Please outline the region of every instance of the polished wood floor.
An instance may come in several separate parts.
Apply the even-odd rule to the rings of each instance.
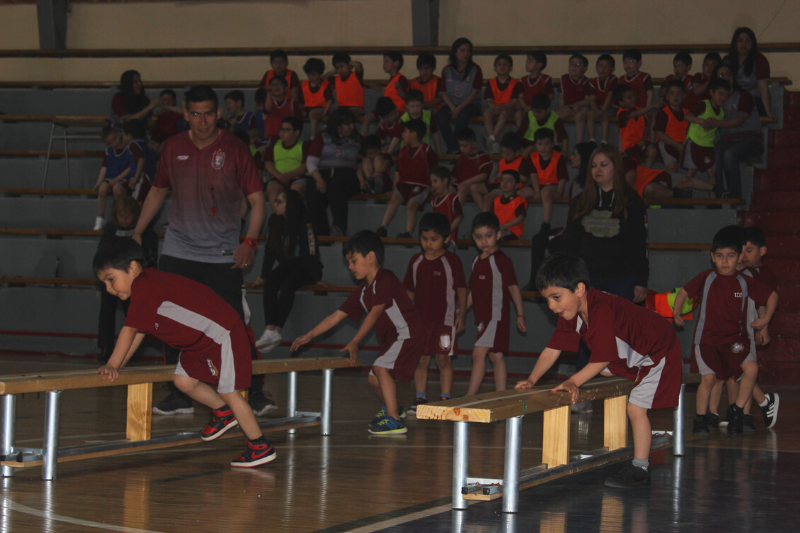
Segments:
[[[591,472],[522,492],[520,513],[515,517],[502,516],[498,501],[473,505],[467,512],[450,512],[452,424],[409,419],[409,434],[392,438],[371,437],[365,427],[378,406],[363,374],[341,373],[334,378],[333,436],[322,438],[314,428],[272,434],[279,457],[268,465],[243,472],[228,465],[244,443],[237,438],[202,445],[61,464],[56,482],[42,482],[40,468],[18,470],[15,477],[3,479],[0,532],[61,532],[110,531],[181,532],[453,531],[673,531],[694,529],[706,513],[710,520],[727,505],[738,505],[734,518],[751,512],[753,521],[731,520],[720,530],[759,531],[757,520],[771,518],[769,531],[785,530],[793,522],[798,503],[795,479],[800,463],[797,407],[800,389],[779,389],[783,401],[776,430],[764,430],[757,419],[758,433],[737,439],[715,436],[688,441],[686,458],[673,460],[670,449],[653,454],[653,489],[639,499],[601,486],[608,469]],[[125,438],[125,389],[65,391],[62,407],[61,446]],[[504,424],[482,426],[473,425],[470,469],[473,476],[502,477]],[[26,395],[17,402],[17,445],[41,447],[44,396]],[[94,366],[93,361],[51,357],[3,356],[0,362],[3,374]],[[594,413],[572,417],[571,452],[602,447],[602,403],[596,403]],[[523,423],[522,466],[533,466],[541,461],[541,415],[531,415]],[[208,410],[198,408],[193,416],[154,417],[154,434],[201,427],[208,419]],[[311,373],[299,376],[299,409],[319,410],[321,376]],[[269,376],[266,383],[281,407],[285,406],[285,377]],[[671,429],[671,413],[655,414],[653,429]],[[777,512],[776,497],[789,514],[780,522],[764,511]],[[404,405],[414,396],[410,385],[398,388]],[[467,383],[457,383],[455,393],[464,393]],[[438,383],[429,384],[429,394],[438,394]],[[769,499],[772,505],[759,503],[760,496]]]

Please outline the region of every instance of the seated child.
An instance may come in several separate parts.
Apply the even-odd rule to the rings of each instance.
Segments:
[[[127,145],[132,155],[131,178],[124,183],[127,193],[141,204],[143,204],[151,187],[156,171],[156,158],[149,146],[144,121],[126,121],[123,125],[123,143]]]
[[[634,96],[634,100],[633,105],[638,108],[645,108],[651,105],[654,101],[654,89],[651,76],[647,73],[641,71],[642,61],[642,52],[635,48],[626,50],[623,54],[623,68],[626,74],[619,81],[619,83],[629,86],[633,92]]]
[[[570,393],[573,405],[579,400],[581,386],[596,375],[615,375],[633,380],[637,383],[628,396],[627,414],[633,428],[634,460],[604,482],[608,487],[631,488],[650,484],[649,458],[652,435],[647,410],[673,408],[678,405],[681,384],[682,358],[680,341],[669,323],[656,313],[620,297],[590,288],[588,267],[581,258],[571,254],[557,253],[549,256],[543,261],[536,275],[536,287],[546,299],[550,310],[559,316],[557,328],[547,346],[542,352],[529,378],[516,384],[517,389],[531,389],[556,362],[562,351],[577,352],[581,340],[591,351],[590,363],[551,392],[565,391]]]
[[[404,59],[402,53],[394,51],[384,54],[383,61],[383,71],[389,75],[389,80],[385,88],[374,83],[370,87],[393,101],[400,116],[405,111],[406,99],[406,94],[409,89],[409,83],[405,76],[400,73],[404,63]]]
[[[385,211],[382,222],[376,233],[381,237],[387,237],[387,227],[394,217],[399,206],[406,203],[406,231],[398,234],[398,238],[413,238],[412,233],[416,225],[417,211],[421,211],[430,193],[430,186],[429,175],[432,169],[438,165],[438,156],[429,145],[421,142],[425,132],[425,124],[419,118],[403,123],[403,141],[405,145],[400,151],[397,158],[394,182],[394,190]]]
[[[92,189],[98,191],[97,204],[97,214],[94,226],[95,231],[102,230],[105,223],[106,196],[113,192],[115,199],[127,194],[124,184],[131,178],[131,172],[134,164],[132,152],[123,141],[122,134],[116,129],[109,127],[104,127],[101,133],[101,138],[107,146],[97,182]]]
[[[552,129],[542,128],[535,132],[535,151],[529,155],[532,166],[530,185],[522,189],[522,196],[533,201],[542,201],[542,222],[541,231],[549,231],[553,212],[553,204],[555,199],[563,196],[566,185],[569,179],[566,163],[567,157],[560,152],[554,150],[554,139]]]
[[[155,153],[160,153],[160,147],[164,140],[180,132],[179,124],[183,116],[182,110],[176,106],[176,93],[170,89],[165,89],[160,92],[158,107],[154,110],[151,118],[150,135],[150,147]]]
[[[267,90],[263,87],[259,87],[254,94],[256,105],[256,111],[254,114],[258,133],[257,137],[254,141],[254,143],[257,148],[263,154],[268,146],[270,139],[265,137],[265,127],[266,117],[265,106],[267,98]]]
[[[616,115],[616,111],[612,107],[612,92],[620,80],[613,74],[615,67],[615,59],[609,54],[601,54],[596,63],[597,77],[590,79],[585,87],[585,93],[588,97],[590,108],[587,114],[587,124],[591,143],[595,141],[595,120],[599,117],[601,124],[601,142],[608,142],[610,117]]]
[[[492,364],[496,391],[506,390],[507,374],[504,356],[509,351],[510,322],[509,300],[513,301],[517,314],[516,325],[520,332],[527,332],[521,297],[512,261],[498,247],[502,235],[498,218],[492,213],[481,212],[475,216],[472,223],[472,237],[480,252],[473,262],[469,285],[470,289],[467,306],[472,306],[477,325],[477,337],[472,355],[472,369],[467,396],[477,394],[485,376],[485,361],[487,353]]]
[[[528,53],[526,61],[525,71],[529,74],[520,79],[523,89],[523,94],[518,97],[518,108],[515,114],[515,122],[518,130],[521,128],[524,118],[531,109],[531,103],[533,98],[540,93],[544,93],[550,101],[554,96],[554,90],[551,76],[542,73],[547,64],[547,57],[545,53],[541,51],[536,50]]]
[[[255,117],[253,113],[244,109],[244,93],[239,90],[229,91],[225,96],[225,100],[226,108],[229,114],[228,119],[228,130],[232,133],[235,131],[243,131],[250,134],[253,139],[258,133]]]
[[[363,79],[364,73],[363,66],[360,62],[351,60],[350,55],[344,52],[338,52],[333,55],[332,62],[334,70],[327,72],[322,78],[327,80],[332,78],[338,107],[349,109],[356,117],[364,115],[364,90]]]
[[[683,85],[687,95],[693,93],[693,77],[689,72],[692,66],[693,61],[691,56],[688,52],[682,51],[674,55],[673,64],[673,73],[664,78],[664,83],[659,91],[659,97],[665,100],[667,85],[673,80],[680,81]]]
[[[424,95],[420,90],[412,89],[407,92],[406,101],[406,110],[400,118],[401,121],[406,122],[412,119],[422,119],[426,126],[426,134],[421,141],[435,147],[437,153],[442,153],[438,132],[438,127],[435,114],[429,109],[425,109]]]
[[[487,102],[487,106],[483,113],[484,124],[487,137],[485,142],[487,151],[491,154],[496,154],[500,152],[500,146],[496,139],[514,113],[518,102],[519,96],[523,94],[523,87],[518,81],[511,77],[510,73],[513,69],[513,61],[510,55],[500,53],[494,61],[494,68],[497,76],[489,81],[484,92],[484,98]]]
[[[617,123],[620,134],[620,140],[619,147],[624,156],[632,158],[638,161],[646,161],[645,166],[651,167],[656,156],[646,150],[649,144],[646,125],[646,114],[650,111],[661,107],[662,103],[652,103],[645,107],[637,107],[635,94],[633,88],[620,82],[614,89],[612,97],[618,107],[617,116]]]
[[[360,185],[361,191],[365,193],[373,193],[377,191],[386,192],[392,190],[392,180],[390,176],[390,170],[394,163],[391,154],[383,151],[383,143],[378,135],[375,134],[364,137],[362,144],[362,152],[357,171],[357,175]]]
[[[563,122],[557,113],[551,109],[551,103],[549,98],[545,93],[540,93],[533,97],[530,104],[530,110],[527,114],[527,123],[523,121],[522,127],[519,131],[524,131],[522,138],[522,155],[526,157],[535,150],[535,146],[534,135],[539,129],[546,128],[554,131],[554,138],[556,143],[560,143],[560,148],[563,153],[568,153],[569,143],[569,138],[565,129]]]
[[[680,310],[687,297],[703,297],[693,341],[695,359],[702,377],[696,396],[696,416],[693,429],[693,434],[708,434],[709,426],[717,427],[719,419],[718,415],[708,415],[710,393],[716,381],[742,377],[736,401],[732,407],[732,417],[727,427],[728,435],[739,436],[743,430],[743,408],[751,398],[758,373],[758,367],[748,334],[749,329],[761,330],[768,324],[775,312],[778,296],[776,292],[751,276],[743,275],[736,270],[742,254],[744,236],[742,228],[735,226],[727,226],[716,233],[712,243],[711,258],[715,268],[703,272],[694,278],[681,289],[675,298],[674,307],[678,311],[673,318],[677,327],[685,325]],[[759,312],[759,318],[751,323],[749,319],[746,304],[749,297],[759,306],[765,306],[763,315]]]
[[[570,58],[568,68],[568,74],[562,75],[559,96],[559,108],[557,112],[560,118],[574,117],[576,129],[576,143],[582,143],[586,122],[589,100],[585,92],[585,87],[588,80],[585,76],[588,65],[588,59],[581,54],[573,54]]]
[[[405,413],[397,401],[395,380],[409,382],[413,376],[426,345],[427,337],[426,327],[414,305],[409,298],[403,285],[391,271],[382,267],[384,259],[384,247],[379,237],[371,231],[363,230],[350,237],[342,249],[350,269],[356,279],[365,281],[362,285],[353,291],[338,310],[323,320],[309,332],[295,340],[292,346],[293,353],[316,337],[328,331],[347,317],[358,322],[366,311],[367,316],[356,335],[342,351],[349,352],[351,364],[355,364],[358,356],[358,345],[374,326],[381,345],[381,350],[371,369],[368,380],[377,396],[384,404],[370,424],[368,433],[376,435],[391,435],[408,433],[404,420]]]
[[[307,173],[306,161],[308,154],[308,143],[303,142],[300,138],[302,134],[303,122],[299,117],[285,117],[280,124],[279,139],[272,143],[266,150],[264,161],[265,169],[271,179],[268,183],[266,190],[269,202],[273,203],[276,195],[289,187],[304,196],[307,182]]]
[[[315,58],[310,58],[303,67],[307,80],[302,82],[301,87],[301,101],[304,106],[302,110],[303,116],[309,119],[310,125],[310,136],[313,139],[317,131],[317,125],[320,119],[329,114],[333,103],[333,91],[330,81],[321,79],[324,74],[324,63],[321,59]]]
[[[432,196],[431,203],[433,212],[447,216],[451,228],[448,249],[454,252],[456,251],[456,242],[458,238],[458,228],[464,217],[461,203],[456,192],[451,189],[452,176],[450,171],[447,167],[441,166],[437,166],[431,170],[430,179]]]
[[[418,55],[416,64],[419,76],[410,80],[408,90],[419,90],[424,95],[423,109],[428,110],[436,110],[440,108],[442,104],[442,99],[439,95],[443,90],[441,86],[441,78],[434,74],[436,67],[436,59],[434,55],[428,52],[423,52]]]
[[[532,171],[532,166],[530,158],[522,155],[521,146],[518,136],[513,132],[509,132],[504,135],[501,141],[501,158],[499,161],[496,175],[488,181],[486,187],[488,192],[483,204],[483,211],[492,211],[495,198],[503,194],[500,188],[500,178],[503,172],[507,170],[515,170],[520,176],[520,189],[525,185],[529,184]]]
[[[403,127],[404,123],[400,121],[398,111],[393,101],[387,96],[378,98],[374,112],[366,116],[362,125],[361,134],[365,137],[368,132],[369,122],[366,117],[379,117],[381,121],[377,129],[376,134],[382,141],[383,151],[391,155],[400,146]]]
[[[641,166],[637,160],[626,157],[623,157],[623,164],[625,171],[625,177],[629,185],[638,193],[641,198],[651,198],[655,199],[674,198],[692,198],[692,193],[690,189],[682,189],[672,188],[673,181],[678,181],[683,177],[679,174],[660,168],[650,168]]]
[[[287,87],[285,79],[280,77],[273,77],[270,82],[269,87],[269,94],[264,104],[264,132],[265,138],[274,140],[278,135],[283,119],[289,117],[302,118],[302,110],[301,105],[294,100],[287,97]]]
[[[520,184],[520,174],[514,170],[508,169],[500,172],[500,189],[502,194],[494,198],[492,211],[497,217],[500,223],[501,241],[519,240],[522,236],[527,209],[527,203],[523,197],[517,195]]]
[[[420,238],[423,251],[415,254],[409,262],[404,280],[404,286],[426,327],[427,332],[425,349],[415,372],[416,396],[408,412],[415,413],[418,406],[427,403],[426,384],[431,356],[435,356],[441,383],[441,400],[451,399],[453,374],[450,358],[456,354],[458,334],[464,330],[467,307],[467,290],[463,267],[458,255],[447,249],[450,242],[450,223],[445,215],[437,213],[427,213],[420,219]]]
[[[719,53],[715,52],[709,52],[705,57],[702,66],[702,71],[695,74],[692,80],[692,90],[687,96],[684,106],[689,110],[696,103],[703,100],[708,93],[708,84],[711,79],[712,74],[718,65],[722,64],[722,59]]]
[[[676,79],[666,83],[664,95],[667,105],[662,108],[655,114],[653,130],[658,141],[658,147],[663,161],[668,171],[673,172],[678,172],[678,164],[682,161],[687,131],[690,123],[684,120],[686,114],[688,110],[684,105],[686,90],[683,82]]]
[[[272,79],[276,77],[285,79],[291,99],[300,104],[300,83],[296,72],[288,69],[288,55],[284,50],[276,49],[270,53],[270,64],[272,68],[266,72],[259,84],[259,87],[268,88]]]
[[[485,184],[491,173],[494,165],[489,155],[478,150],[475,132],[469,128],[465,128],[458,133],[457,137],[460,154],[453,168],[452,174],[455,179],[454,185],[457,190],[459,201],[464,205],[467,195],[471,195],[476,205],[480,208],[483,204],[486,188]]]
[[[274,460],[277,455],[271,442],[264,437],[250,405],[237,391],[248,388],[252,382],[251,341],[240,316],[230,305],[207,286],[184,277],[146,267],[146,258],[140,246],[131,239],[125,239],[98,250],[93,262],[93,270],[108,292],[124,301],[131,300],[126,319],[108,363],[98,369],[97,373],[116,381],[120,370],[136,352],[147,333],[182,351],[173,379],[176,387],[188,396],[212,409],[212,419],[201,432],[202,441],[215,440],[233,427],[240,426],[247,439],[247,449],[229,463],[234,467],[254,467]],[[216,392],[208,384],[217,386]]]

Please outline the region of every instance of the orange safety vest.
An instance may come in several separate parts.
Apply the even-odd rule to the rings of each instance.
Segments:
[[[557,184],[558,180],[557,169],[559,161],[563,156],[560,152],[554,150],[549,164],[546,169],[542,169],[540,161],[540,155],[536,150],[530,154],[530,158],[538,177],[539,184],[542,185]]]
[[[319,107],[325,107],[327,104],[324,94],[329,84],[330,83],[326,80],[321,81],[319,89],[316,92],[312,92],[310,88],[310,82],[307,80],[301,83],[304,101],[304,107],[310,108]]]
[[[669,322],[673,322],[674,311],[673,307],[675,298],[680,289],[676,289],[675,291],[660,293],[650,290],[648,290],[646,301],[646,307],[668,320]],[[682,318],[689,320],[693,319],[693,311],[698,305],[698,298],[687,298],[682,309]]]
[[[434,75],[426,84],[422,84],[415,78],[409,80],[409,90],[418,90],[422,92],[424,96],[424,100],[426,103],[438,98],[437,90],[439,77]],[[437,110],[441,105],[436,107]]]
[[[491,87],[495,105],[502,105],[511,102],[511,96],[515,87],[520,82],[513,78],[509,78],[508,85],[505,90],[500,91],[495,77],[489,81]]]
[[[685,140],[690,123],[685,120],[679,121],[669,107],[667,105],[664,110],[668,118],[667,124],[665,130],[666,135],[676,142],[683,143]],[[686,109],[682,109],[684,116],[689,111]]]
[[[406,103],[404,99],[400,97],[394,85],[398,81],[402,74],[398,74],[390,80],[384,91],[384,96],[392,99],[398,111],[398,117],[402,115],[405,109]]]
[[[494,213],[499,220],[501,225],[510,221],[516,218],[515,212],[519,205],[524,205],[527,209],[527,201],[520,196],[515,196],[509,203],[505,204],[501,203],[502,196],[497,196],[494,201]],[[524,227],[524,220],[516,225],[506,228],[519,238],[521,238]]]
[[[634,119],[629,119],[625,127],[619,127],[620,135],[620,148],[621,152],[624,152],[631,147],[639,143],[643,138],[645,130],[646,119],[644,115]],[[617,113],[617,119],[625,111],[629,111],[631,110],[619,109]],[[642,108],[638,107],[635,109],[638,110]]]
[[[636,169],[636,176],[633,187],[642,198],[644,198],[643,192],[646,186],[653,181],[662,173],[667,172],[663,169],[653,169],[638,165]]]
[[[335,78],[335,87],[337,102],[340,107],[364,107],[364,88],[357,76],[354,70],[344,82],[338,74]]]
[[[505,170],[514,170],[518,172],[520,167],[523,160],[522,156],[515,158],[511,163],[506,162],[504,158],[501,158],[498,165],[498,170],[496,178],[496,181],[499,185],[500,177]],[[519,188],[520,189],[524,188],[524,184],[520,181]]]
[[[291,81],[293,77],[294,72],[288,68],[285,75],[285,79],[287,83],[287,91],[289,91],[293,88],[291,86]],[[275,76],[274,71],[271,69],[267,72],[264,86],[269,88],[270,80]]]

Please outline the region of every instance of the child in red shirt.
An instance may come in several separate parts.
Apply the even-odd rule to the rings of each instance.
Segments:
[[[300,104],[300,83],[296,72],[288,69],[288,55],[284,50],[276,49],[270,53],[270,66],[273,67],[266,72],[259,83],[259,87],[268,88],[272,79],[276,77],[282,78],[286,81],[289,94],[291,99]]]
[[[153,112],[150,130],[150,148],[157,153],[160,153],[160,146],[163,141],[180,131],[179,123],[183,118],[183,114],[177,111],[176,102],[176,93],[170,89],[163,89],[159,96],[159,105]]]
[[[270,82],[269,89],[270,93],[265,101],[264,108],[265,117],[264,122],[264,132],[265,138],[270,139],[278,136],[282,119],[290,117],[296,117],[300,118],[302,116],[301,105],[294,100],[287,97],[287,85],[285,79],[280,77],[273,77]]]
[[[389,192],[392,188],[392,181],[389,172],[394,163],[392,157],[389,153],[383,151],[383,145],[381,139],[378,135],[373,134],[365,137],[362,144],[362,150],[357,170],[357,175],[362,192],[366,193],[383,192]]]
[[[496,197],[493,202],[492,210],[499,220],[502,237],[502,241],[519,240],[522,236],[528,205],[523,197],[517,195],[520,184],[520,175],[516,170],[506,169],[500,175],[500,190],[502,194]]]
[[[520,129],[523,121],[527,113],[531,110],[530,106],[533,98],[537,95],[542,93],[546,95],[552,100],[554,93],[552,78],[548,75],[542,72],[547,65],[547,57],[545,53],[537,50],[529,52],[527,57],[525,70],[529,74],[520,79],[523,89],[523,94],[519,96],[518,102],[519,106],[515,114],[515,120],[517,128]]]
[[[570,117],[574,117],[576,128],[576,143],[582,142],[585,129],[589,100],[585,92],[585,86],[588,81],[585,75],[588,65],[588,59],[581,54],[573,54],[570,58],[568,68],[568,74],[564,74],[561,78],[558,115],[563,119]]]
[[[487,107],[484,111],[483,115],[486,134],[486,149],[491,154],[500,153],[500,146],[496,138],[505,127],[507,122],[516,108],[519,96],[523,94],[522,86],[518,81],[511,77],[510,73],[513,69],[513,61],[510,55],[501,54],[494,60],[494,67],[497,77],[489,81],[484,92],[484,98],[487,103]]]
[[[430,176],[432,197],[431,202],[433,212],[445,215],[450,223],[450,239],[448,247],[451,251],[455,252],[456,248],[456,242],[458,238],[458,228],[464,217],[461,203],[456,192],[451,190],[452,175],[449,169],[443,166],[438,166],[432,169]]]
[[[436,59],[434,55],[427,52],[422,52],[418,56],[416,64],[419,76],[410,80],[408,90],[419,90],[424,96],[423,110],[438,110],[442,104],[442,99],[439,95],[443,90],[441,84],[441,78],[434,74],[436,67]]]
[[[332,79],[336,96],[336,102],[339,107],[349,109],[356,117],[364,115],[364,87],[363,82],[364,70],[361,62],[353,61],[348,53],[336,52],[332,58],[333,70],[326,73],[322,78],[328,80]]]
[[[682,51],[674,55],[673,64],[673,73],[665,77],[659,92],[659,97],[665,100],[666,92],[666,87],[669,82],[673,80],[679,80],[684,86],[686,94],[688,95],[693,93],[693,77],[689,72],[692,66],[693,61],[691,56],[688,52]]]
[[[607,142],[611,115],[615,117],[616,113],[612,108],[612,94],[614,89],[619,82],[618,78],[613,74],[615,67],[615,59],[609,54],[603,54],[598,57],[596,64],[597,77],[590,79],[585,87],[585,93],[588,97],[590,108],[587,114],[587,122],[590,140],[595,143],[595,119],[600,118],[601,126],[602,142]]]
[[[303,105],[302,113],[304,118],[308,118],[310,123],[310,134],[312,139],[316,134],[318,121],[329,114],[333,101],[333,90],[330,81],[321,79],[324,74],[324,63],[321,59],[315,58],[310,58],[303,67],[308,80],[301,82],[301,99],[300,101]]]
[[[642,63],[642,53],[637,49],[628,49],[623,54],[623,67],[626,74],[618,81],[622,84],[628,85],[634,91],[634,106],[644,108],[652,104],[654,100],[653,93],[654,89],[651,76],[647,73],[640,71]]]
[[[696,73],[692,79],[692,92],[687,95],[687,100],[684,105],[689,108],[698,102],[703,100],[708,91],[708,84],[716,67],[722,63],[722,59],[719,53],[715,52],[709,52],[704,58],[701,72]]]
[[[366,137],[368,133],[370,118],[379,118],[381,121],[377,129],[376,133],[382,142],[382,150],[388,154],[394,154],[397,149],[400,145],[403,128],[403,123],[399,119],[400,115],[392,99],[388,97],[381,97],[377,100],[374,112],[365,116],[361,131],[362,136]]]
[[[487,189],[485,184],[491,173],[494,165],[492,159],[484,152],[478,150],[475,132],[469,128],[465,128],[458,133],[457,137],[460,154],[453,168],[453,175],[460,202],[464,205],[467,195],[471,195],[476,205],[481,209]]]

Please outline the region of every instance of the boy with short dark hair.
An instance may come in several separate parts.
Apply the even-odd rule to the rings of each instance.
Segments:
[[[681,384],[682,356],[680,341],[671,325],[656,313],[620,297],[590,288],[588,268],[582,259],[572,254],[556,253],[547,257],[542,263],[536,275],[536,287],[546,299],[550,310],[559,316],[557,328],[547,346],[542,352],[528,379],[517,383],[516,389],[531,389],[556,362],[562,351],[576,352],[582,340],[591,351],[590,363],[551,392],[565,391],[570,393],[573,405],[579,398],[581,385],[597,375],[616,375],[637,382],[628,397],[627,411],[632,427],[634,447],[634,460],[604,482],[608,487],[633,488],[650,484],[649,457],[652,436],[648,410],[672,408],[678,405]]]
[[[450,224],[450,241],[448,247],[451,251],[456,251],[456,242],[458,238],[458,228],[463,218],[463,214],[462,205],[456,192],[452,190],[451,186],[452,176],[450,171],[447,167],[441,166],[437,166],[431,170],[430,178],[432,197],[431,201],[432,211],[446,216]]]
[[[404,63],[404,59],[402,53],[395,51],[389,51],[383,55],[383,71],[389,75],[389,81],[385,88],[375,84],[371,85],[371,88],[391,99],[394,103],[400,116],[405,110],[406,100],[406,94],[409,89],[409,83],[406,77],[400,73]]]
[[[687,94],[687,98],[684,105],[689,109],[696,103],[703,100],[708,92],[708,84],[715,68],[722,63],[722,59],[719,53],[715,52],[709,52],[704,58],[701,72],[696,73],[692,80],[692,89],[691,93]]]
[[[488,193],[484,201],[483,211],[491,211],[496,197],[502,195],[500,188],[500,177],[505,170],[515,170],[520,176],[520,181],[519,188],[522,189],[524,185],[530,184],[530,178],[532,171],[532,166],[530,158],[522,155],[522,149],[518,136],[513,132],[509,132],[504,135],[501,141],[501,158],[498,163],[497,174],[487,182],[486,186]]]
[[[412,119],[422,119],[426,126],[426,133],[422,141],[435,147],[437,153],[441,153],[441,147],[438,134],[438,126],[435,115],[431,110],[425,108],[425,97],[421,90],[411,89],[407,92],[406,101],[406,110],[399,119],[405,123]]]
[[[418,406],[427,403],[426,389],[428,369],[431,357],[435,355],[441,383],[441,400],[451,399],[453,373],[450,358],[456,354],[457,334],[464,330],[467,307],[467,286],[461,261],[455,253],[447,249],[450,242],[450,223],[445,215],[438,213],[426,213],[420,221],[420,240],[423,251],[416,253],[409,262],[404,281],[405,288],[427,328],[427,340],[425,349],[415,372],[416,396],[408,412],[415,413]]]
[[[519,240],[522,236],[528,203],[522,196],[517,195],[520,184],[520,175],[516,170],[507,169],[500,174],[500,187],[501,195],[495,197],[492,206],[492,211],[497,217],[500,223],[501,241]]]
[[[441,78],[434,74],[436,67],[436,59],[434,55],[428,52],[423,52],[418,55],[416,66],[419,73],[419,77],[409,80],[409,90],[419,90],[424,96],[423,110],[436,110],[440,108],[442,104],[442,99],[439,95],[442,91],[441,82]]]
[[[324,74],[324,62],[318,58],[309,58],[302,67],[308,79],[301,83],[301,101],[303,104],[303,116],[308,118],[310,123],[310,135],[313,140],[317,131],[317,125],[320,119],[329,114],[333,101],[333,90],[330,82],[321,78]]]
[[[295,190],[305,197],[307,177],[306,161],[308,154],[308,143],[303,142],[300,138],[302,134],[303,122],[299,117],[287,117],[282,120],[279,132],[279,139],[274,142],[267,148],[264,159],[264,165],[267,172],[272,179],[266,186],[268,200],[271,204],[277,194],[289,188]]]
[[[531,109],[530,107],[532,99],[538,94],[543,93],[548,96],[548,99],[552,99],[554,95],[554,91],[552,79],[550,76],[541,72],[547,67],[547,57],[545,53],[536,49],[527,54],[525,70],[529,74],[520,79],[523,89],[523,94],[519,96],[518,102],[519,106],[516,112],[515,117],[516,125],[519,130],[526,115]]]
[[[530,185],[522,189],[522,196],[528,199],[542,201],[542,223],[540,231],[545,232],[549,231],[552,217],[554,200],[562,196],[569,178],[566,163],[566,157],[560,152],[554,150],[554,136],[550,129],[543,128],[536,131],[535,138],[535,151],[529,155],[532,166]]]
[[[147,333],[182,351],[173,379],[175,385],[184,393],[212,409],[212,419],[201,432],[201,440],[212,441],[238,425],[247,438],[247,449],[230,463],[232,467],[252,467],[272,461],[277,456],[272,443],[264,437],[250,405],[237,391],[250,387],[252,371],[250,338],[238,313],[224,300],[207,286],[184,277],[145,267],[145,256],[140,246],[132,240],[124,239],[99,249],[93,260],[93,270],[108,292],[124,301],[130,299],[130,304],[125,322],[108,363],[99,368],[96,373],[108,376],[112,382],[118,378],[119,372],[136,352]],[[208,384],[217,386],[216,392]]]
[[[467,396],[477,394],[485,376],[485,362],[487,353],[493,367],[495,385],[497,391],[505,390],[507,383],[507,373],[504,355],[508,353],[509,347],[510,325],[509,299],[513,302],[517,312],[516,326],[522,334],[527,331],[521,297],[512,261],[497,247],[502,235],[498,218],[492,213],[479,213],[474,218],[472,224],[472,237],[480,253],[474,258],[469,284],[468,307],[472,305],[475,319],[478,326],[477,337],[472,354],[472,369]]]
[[[522,86],[518,81],[511,77],[510,73],[513,69],[513,59],[508,54],[499,54],[494,62],[494,68],[497,76],[489,81],[484,92],[484,99],[488,102],[483,114],[485,130],[487,137],[485,142],[487,151],[491,154],[499,154],[500,148],[496,138],[504,128],[514,112],[518,102],[519,96],[523,94]]]
[[[227,110],[229,114],[228,121],[228,128],[231,133],[235,131],[243,131],[253,136],[258,134],[255,117],[253,113],[245,110],[244,105],[245,96],[243,92],[239,90],[234,90],[227,93],[224,98]]]
[[[295,100],[287,97],[287,84],[284,78],[276,76],[272,78],[269,84],[269,95],[266,100],[264,106],[264,111],[266,115],[264,121],[264,134],[268,140],[278,136],[283,118],[294,117],[300,118],[302,116],[301,107]]]
[[[597,77],[590,79],[585,86],[585,93],[589,99],[590,108],[587,114],[587,122],[590,140],[594,142],[595,120],[599,117],[601,123],[601,143],[607,143],[608,137],[610,117],[616,113],[611,109],[613,100],[611,96],[615,87],[619,82],[618,78],[613,74],[615,69],[615,59],[609,54],[603,54],[598,57],[596,64]]]
[[[483,204],[483,196],[486,190],[485,183],[491,174],[494,164],[489,155],[484,152],[478,150],[475,132],[469,128],[465,128],[458,133],[457,138],[460,155],[456,161],[452,173],[455,180],[454,184],[461,204],[465,203],[467,195],[471,195],[479,210]]]
[[[619,80],[621,84],[624,84],[630,87],[634,94],[634,106],[641,108],[645,108],[651,105],[654,101],[654,89],[651,76],[647,73],[640,71],[642,63],[642,53],[637,49],[627,49],[623,54],[623,68],[626,74]]]
[[[659,97],[663,99],[665,98],[667,84],[673,80],[680,81],[684,86],[685,91],[687,95],[693,92],[692,82],[694,77],[688,73],[692,66],[693,61],[691,55],[685,51],[680,51],[674,56],[673,63],[673,73],[665,77],[659,92]]]
[[[731,378],[737,380],[742,376],[736,401],[732,408],[732,418],[727,427],[728,435],[739,436],[743,430],[743,409],[751,397],[758,373],[758,365],[752,352],[749,331],[763,329],[769,322],[774,314],[778,299],[777,293],[766,285],[751,276],[743,275],[736,270],[742,254],[744,236],[742,228],[735,226],[727,226],[716,233],[712,243],[711,258],[715,268],[703,272],[694,278],[679,291],[675,299],[674,307],[677,311],[673,318],[676,326],[684,326],[680,311],[687,297],[703,297],[693,341],[695,359],[702,377],[696,396],[696,416],[693,429],[694,434],[708,434],[709,427],[718,425],[719,416],[708,414],[710,394],[716,381]],[[747,301],[750,297],[758,307],[765,306],[758,312],[759,318],[750,323]]]
[[[664,97],[667,104],[654,114],[653,128],[662,160],[669,172],[678,172],[678,167],[683,158],[686,136],[690,124],[684,119],[688,110],[684,105],[686,92],[685,85],[681,80],[673,79],[665,85]]]
[[[530,104],[530,110],[527,114],[527,124],[523,121],[522,128],[518,131],[524,131],[522,138],[522,155],[526,156],[535,150],[534,134],[540,129],[545,128],[553,130],[555,142],[560,143],[562,153],[568,153],[569,143],[569,138],[565,129],[563,122],[557,113],[551,109],[551,103],[549,98],[545,93],[540,93],[533,97]]]
[[[338,52],[331,57],[334,70],[327,72],[322,78],[327,80],[332,78],[338,107],[349,109],[356,117],[364,115],[364,86],[363,82],[364,70],[361,62],[353,61],[348,53]]]
[[[577,53],[570,56],[567,74],[562,75],[559,94],[559,108],[557,112],[561,118],[574,117],[576,128],[576,143],[582,142],[585,128],[589,100],[585,92],[585,87],[588,81],[585,75],[588,65],[588,59],[581,54]]]
[[[109,193],[113,193],[114,197],[118,198],[126,194],[125,182],[131,179],[131,172],[134,165],[133,155],[128,147],[123,141],[122,134],[114,128],[104,127],[101,133],[101,138],[106,145],[106,150],[97,181],[93,189],[98,191],[97,202],[97,214],[94,226],[94,231],[101,231],[105,223],[106,197]]]
[[[620,134],[620,150],[624,156],[641,161],[647,158],[645,166],[652,166],[653,162],[650,158],[655,158],[654,154],[646,152],[649,144],[647,132],[646,113],[661,107],[661,103],[652,103],[645,107],[637,107],[634,89],[628,85],[621,83],[615,87],[612,96],[618,108],[617,115],[617,123]]]
[[[266,72],[259,83],[259,87],[268,88],[272,79],[276,77],[284,79],[286,82],[288,91],[291,99],[300,104],[300,83],[296,72],[288,69],[288,55],[283,49],[275,49],[270,54],[270,64],[272,68]]]
[[[368,230],[363,230],[350,237],[344,245],[343,253],[355,278],[365,282],[352,292],[338,310],[323,320],[308,333],[294,341],[291,351],[296,351],[315,337],[327,332],[347,317],[357,322],[366,311],[367,316],[356,334],[342,351],[349,352],[351,364],[355,364],[358,356],[358,345],[374,326],[381,345],[381,350],[371,369],[368,380],[375,393],[384,405],[370,424],[368,433],[376,435],[390,435],[407,433],[407,429],[403,420],[405,413],[397,401],[395,380],[407,382],[413,377],[426,343],[426,328],[416,308],[409,298],[403,285],[391,271],[382,267],[384,256],[384,248],[379,236]]]
[[[382,142],[384,151],[389,154],[393,154],[400,144],[400,139],[402,135],[404,123],[399,120],[399,113],[392,99],[388,97],[381,97],[377,100],[374,112],[365,116],[362,126],[361,132],[362,136],[367,136],[371,117],[378,117],[381,121],[377,129],[376,133]]]

